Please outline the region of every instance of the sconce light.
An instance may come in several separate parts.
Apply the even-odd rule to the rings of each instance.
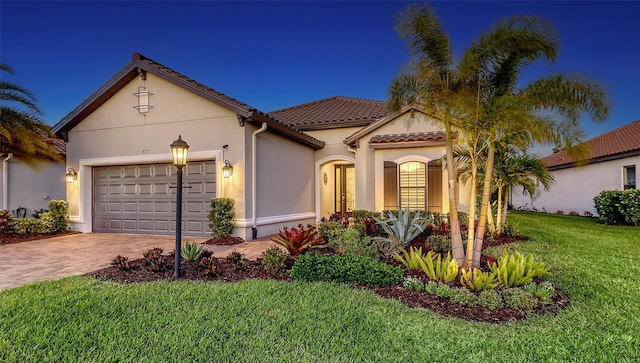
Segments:
[[[323,175],[323,181],[325,185],[327,184],[328,180],[328,176],[326,170]]]
[[[140,114],[143,115],[149,112],[150,108],[154,107],[149,105],[149,96],[153,94],[152,93],[146,90],[147,89],[143,86],[139,86],[138,88],[138,92],[133,94],[138,98],[138,104],[137,106],[133,106],[133,108],[137,109]]]
[[[77,173],[71,168],[69,168],[68,171],[65,176],[66,180],[67,183],[71,183],[77,180]]]
[[[228,160],[225,160],[225,164],[222,169],[224,178],[229,178],[232,176],[233,172],[233,168]]]
[[[186,142],[181,139],[181,135],[179,135],[179,138],[173,142],[170,146],[172,151],[173,160],[173,164],[180,170],[187,164],[187,157],[189,146]]]

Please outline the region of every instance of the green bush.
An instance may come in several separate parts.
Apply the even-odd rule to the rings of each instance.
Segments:
[[[403,287],[404,287],[408,290],[418,291],[419,292],[424,291],[425,287],[424,283],[419,279],[415,277],[406,277],[404,281],[403,282]]]
[[[12,218],[11,213],[7,210],[0,210],[0,233],[7,233],[12,231],[11,228],[11,222]]]
[[[486,290],[479,293],[478,299],[478,305],[493,310],[505,307],[504,306],[501,296],[497,290]]]
[[[370,237],[363,236],[357,228],[353,228],[342,228],[333,230],[332,237],[328,242],[329,247],[341,253],[349,253],[378,259],[379,255],[377,246]]]
[[[471,305],[478,305],[478,297],[466,288],[456,288],[451,290],[451,295],[450,300],[454,303],[460,305],[466,306]]]
[[[387,286],[400,284],[403,280],[403,274],[400,268],[381,263],[374,259],[367,257],[346,253],[346,254],[334,256],[327,256],[320,254],[304,254],[295,261],[291,272],[291,276],[294,280],[309,281],[330,281],[344,283],[355,283],[369,285],[374,285]]]
[[[353,210],[352,212],[352,216],[354,219],[356,223],[363,223],[365,219],[370,218],[377,218],[377,219],[381,218],[382,214],[379,212],[370,211],[366,210]]]
[[[437,253],[446,253],[452,251],[452,245],[451,240],[448,236],[442,235],[432,235],[427,238],[426,243],[429,249]]]
[[[42,234],[46,233],[50,233],[54,232],[52,221],[49,212],[42,214],[40,218],[15,218],[11,220],[10,228],[15,234],[22,235]]]
[[[220,237],[232,234],[235,227],[235,214],[234,209],[235,201],[231,198],[211,198],[211,209],[208,215],[210,228],[214,237]]]
[[[640,226],[640,189],[629,189],[622,191],[617,190],[609,191],[603,191],[594,198],[595,207],[600,217],[600,220],[607,224],[624,224],[636,226]]]
[[[437,282],[433,281],[430,281],[424,285],[424,291],[428,293],[433,295],[437,295],[437,292],[439,288],[439,284]]]
[[[521,288],[508,288],[502,291],[502,296],[504,303],[505,307],[519,310],[530,311],[537,305],[538,299],[532,294],[526,291]]]
[[[525,256],[516,251],[514,254],[506,253],[502,255],[496,264],[490,264],[489,267],[492,273],[495,274],[500,285],[506,287],[515,287],[524,285],[531,282],[533,277],[548,275],[549,273],[545,263],[536,262],[531,254]]]
[[[499,284],[497,278],[496,273],[491,273],[483,271],[477,268],[473,268],[465,271],[464,268],[460,276],[460,283],[471,290],[476,291],[482,291],[486,290],[495,289]]]
[[[260,262],[268,274],[274,275],[283,270],[284,270],[287,256],[285,252],[275,246],[274,246],[262,252]]]
[[[523,286],[524,290],[532,294],[540,303],[544,304],[548,304],[552,303],[552,299],[555,294],[555,286],[550,282],[546,281],[539,284],[533,283],[528,284]]]
[[[443,284],[437,284],[437,288],[435,291],[435,295],[438,296],[442,297],[449,298],[452,296],[452,289],[449,285]]]
[[[68,231],[70,228],[70,221],[68,213],[69,203],[64,200],[51,200],[48,205],[49,211],[41,214],[40,219],[44,218],[45,214],[49,213],[51,220],[51,224],[52,232],[59,231]]]
[[[332,245],[334,239],[337,239],[345,228],[340,222],[332,221],[326,221],[317,225],[318,232],[328,244],[328,246],[333,248]]]

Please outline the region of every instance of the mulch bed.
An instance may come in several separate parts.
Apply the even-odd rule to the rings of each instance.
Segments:
[[[245,242],[245,240],[239,237],[231,236],[224,236],[220,237],[215,237],[208,240],[204,242],[204,244],[213,245],[233,245],[243,243]]]
[[[570,301],[558,290],[553,298],[553,304],[545,305],[538,305],[534,310],[527,313],[518,310],[505,308],[492,310],[478,306],[463,306],[452,303],[449,299],[436,296],[427,293],[408,290],[400,286],[383,287],[375,286],[360,286],[356,287],[372,290],[381,297],[398,300],[412,308],[426,308],[445,316],[450,316],[468,320],[498,324],[522,320],[533,315],[553,313],[567,306]],[[284,281],[292,281],[287,272],[282,272],[274,276],[267,273],[258,261],[247,261],[241,270],[225,258],[216,258],[216,265],[219,275],[215,276],[206,275],[197,262],[182,259],[180,279],[193,280],[235,282],[247,279],[272,279]],[[87,274],[102,280],[118,281],[124,283],[134,283],[173,279],[173,256],[163,256],[167,270],[160,272],[154,272],[146,270],[143,259],[132,260],[133,269],[124,271],[112,266]],[[525,241],[527,238],[505,238],[487,241],[484,246],[493,246],[516,241]],[[327,254],[335,254],[335,252],[327,248],[315,250]],[[287,269],[290,269],[294,261],[292,257],[287,259]],[[397,261],[384,261],[396,265]],[[486,264],[486,259],[483,255],[482,264]]]
[[[10,233],[0,233],[0,245],[5,245],[37,240],[55,237],[67,235],[72,234],[76,234],[81,233],[74,231],[69,231],[65,232],[57,232],[46,234],[21,235]]]

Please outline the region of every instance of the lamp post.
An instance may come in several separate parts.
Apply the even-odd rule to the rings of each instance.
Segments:
[[[181,139],[181,134],[179,138],[170,145],[173,157],[173,163],[177,169],[177,193],[176,216],[176,243],[174,269],[174,280],[178,279],[180,275],[181,244],[181,231],[182,209],[182,168],[186,165],[189,146],[186,142]]]

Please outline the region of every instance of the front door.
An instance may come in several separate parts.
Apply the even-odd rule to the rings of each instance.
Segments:
[[[353,164],[335,165],[335,210],[337,214],[350,217],[355,205],[355,168]]]

